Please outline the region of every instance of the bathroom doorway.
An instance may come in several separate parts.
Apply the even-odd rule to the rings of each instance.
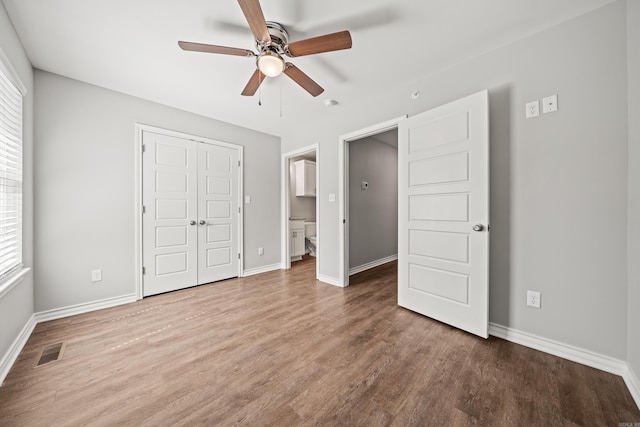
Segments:
[[[315,144],[282,155],[282,198],[283,202],[282,211],[282,258],[283,268],[288,269],[294,267],[295,263],[304,259],[305,263],[315,262],[316,278],[318,277],[320,249],[319,234],[319,208],[316,197],[320,194],[319,183],[319,146]]]

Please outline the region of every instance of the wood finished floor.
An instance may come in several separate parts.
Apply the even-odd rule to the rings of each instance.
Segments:
[[[230,280],[153,297],[131,304],[40,324],[36,328],[0,390],[0,426],[212,426],[216,425],[421,426],[473,425],[500,426],[616,426],[622,422],[640,422],[640,413],[621,378],[495,338],[483,340],[396,306],[396,263],[390,263],[352,277],[350,288],[342,289],[315,281],[315,262],[312,258],[294,264],[289,272],[277,271],[246,278]],[[67,342],[64,359],[33,369],[42,346],[61,341]]]

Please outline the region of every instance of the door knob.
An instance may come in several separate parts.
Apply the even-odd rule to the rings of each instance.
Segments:
[[[206,221],[205,220],[201,220],[200,219],[199,224],[202,225],[206,224]]]
[[[477,232],[479,232],[483,230],[484,230],[484,226],[481,224],[477,224],[473,226],[473,230]]]
[[[192,220],[188,223],[192,226],[196,224],[196,221],[194,220]]]

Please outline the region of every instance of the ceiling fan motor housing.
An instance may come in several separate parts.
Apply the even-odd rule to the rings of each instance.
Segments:
[[[266,21],[268,32],[271,38],[271,43],[265,43],[256,39],[256,47],[259,52],[270,51],[277,53],[280,55],[286,54],[285,48],[289,41],[289,36],[284,26],[276,22],[270,21]]]

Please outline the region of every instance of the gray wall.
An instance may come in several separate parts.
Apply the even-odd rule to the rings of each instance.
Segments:
[[[5,11],[4,6],[0,2],[0,46],[19,76],[22,82],[27,87],[27,93],[23,100],[23,230],[23,264],[27,267],[33,267],[33,140],[33,101],[34,97],[33,76],[33,70],[19,39]],[[16,338],[34,313],[33,300],[34,289],[33,270],[22,281],[0,300],[0,361],[7,352]]]
[[[279,138],[196,115],[38,70],[35,74],[35,204],[37,208],[35,217],[36,241],[35,307],[38,312],[135,293],[134,177],[135,123],[151,125],[237,144],[244,146],[244,192],[252,197],[251,204],[245,205],[244,220],[245,269],[280,263],[280,178],[279,174],[280,146]],[[103,281],[94,284],[90,280],[90,271],[97,268],[103,269]],[[258,246],[264,247],[265,256],[257,256]]]
[[[290,195],[289,199],[290,205],[290,217],[299,218],[306,218],[307,221],[316,221],[316,198],[312,197],[296,197],[296,169],[294,163],[296,161],[310,158],[303,156],[298,156],[290,159],[290,182],[289,191]]]
[[[640,378],[640,82],[640,2],[632,0],[627,2],[627,20],[628,84],[629,165],[628,190],[628,225],[629,229],[628,236],[628,282],[629,286],[628,305],[628,362],[637,377]]]
[[[381,142],[371,137],[349,142],[349,269],[353,268],[397,254],[398,230],[398,210],[397,206],[398,192],[398,152],[396,148]],[[368,189],[363,191],[361,187],[362,180],[368,182]]]
[[[328,202],[328,193],[338,193],[338,136],[406,114],[412,115],[484,89],[490,92],[491,183],[490,304],[490,321],[620,359],[627,358],[627,127],[626,6],[624,2],[616,2],[598,10],[507,46],[415,81],[385,82],[384,88],[357,102],[346,102],[314,118],[314,126],[302,126],[283,136],[283,152],[320,142],[321,186],[320,203],[322,254],[319,265],[320,274],[338,279],[338,230],[340,226],[338,203]],[[524,118],[524,103],[558,93],[560,111],[530,120]],[[527,289],[542,291],[542,310],[525,307]],[[422,96],[413,102],[409,94],[420,89]]]

